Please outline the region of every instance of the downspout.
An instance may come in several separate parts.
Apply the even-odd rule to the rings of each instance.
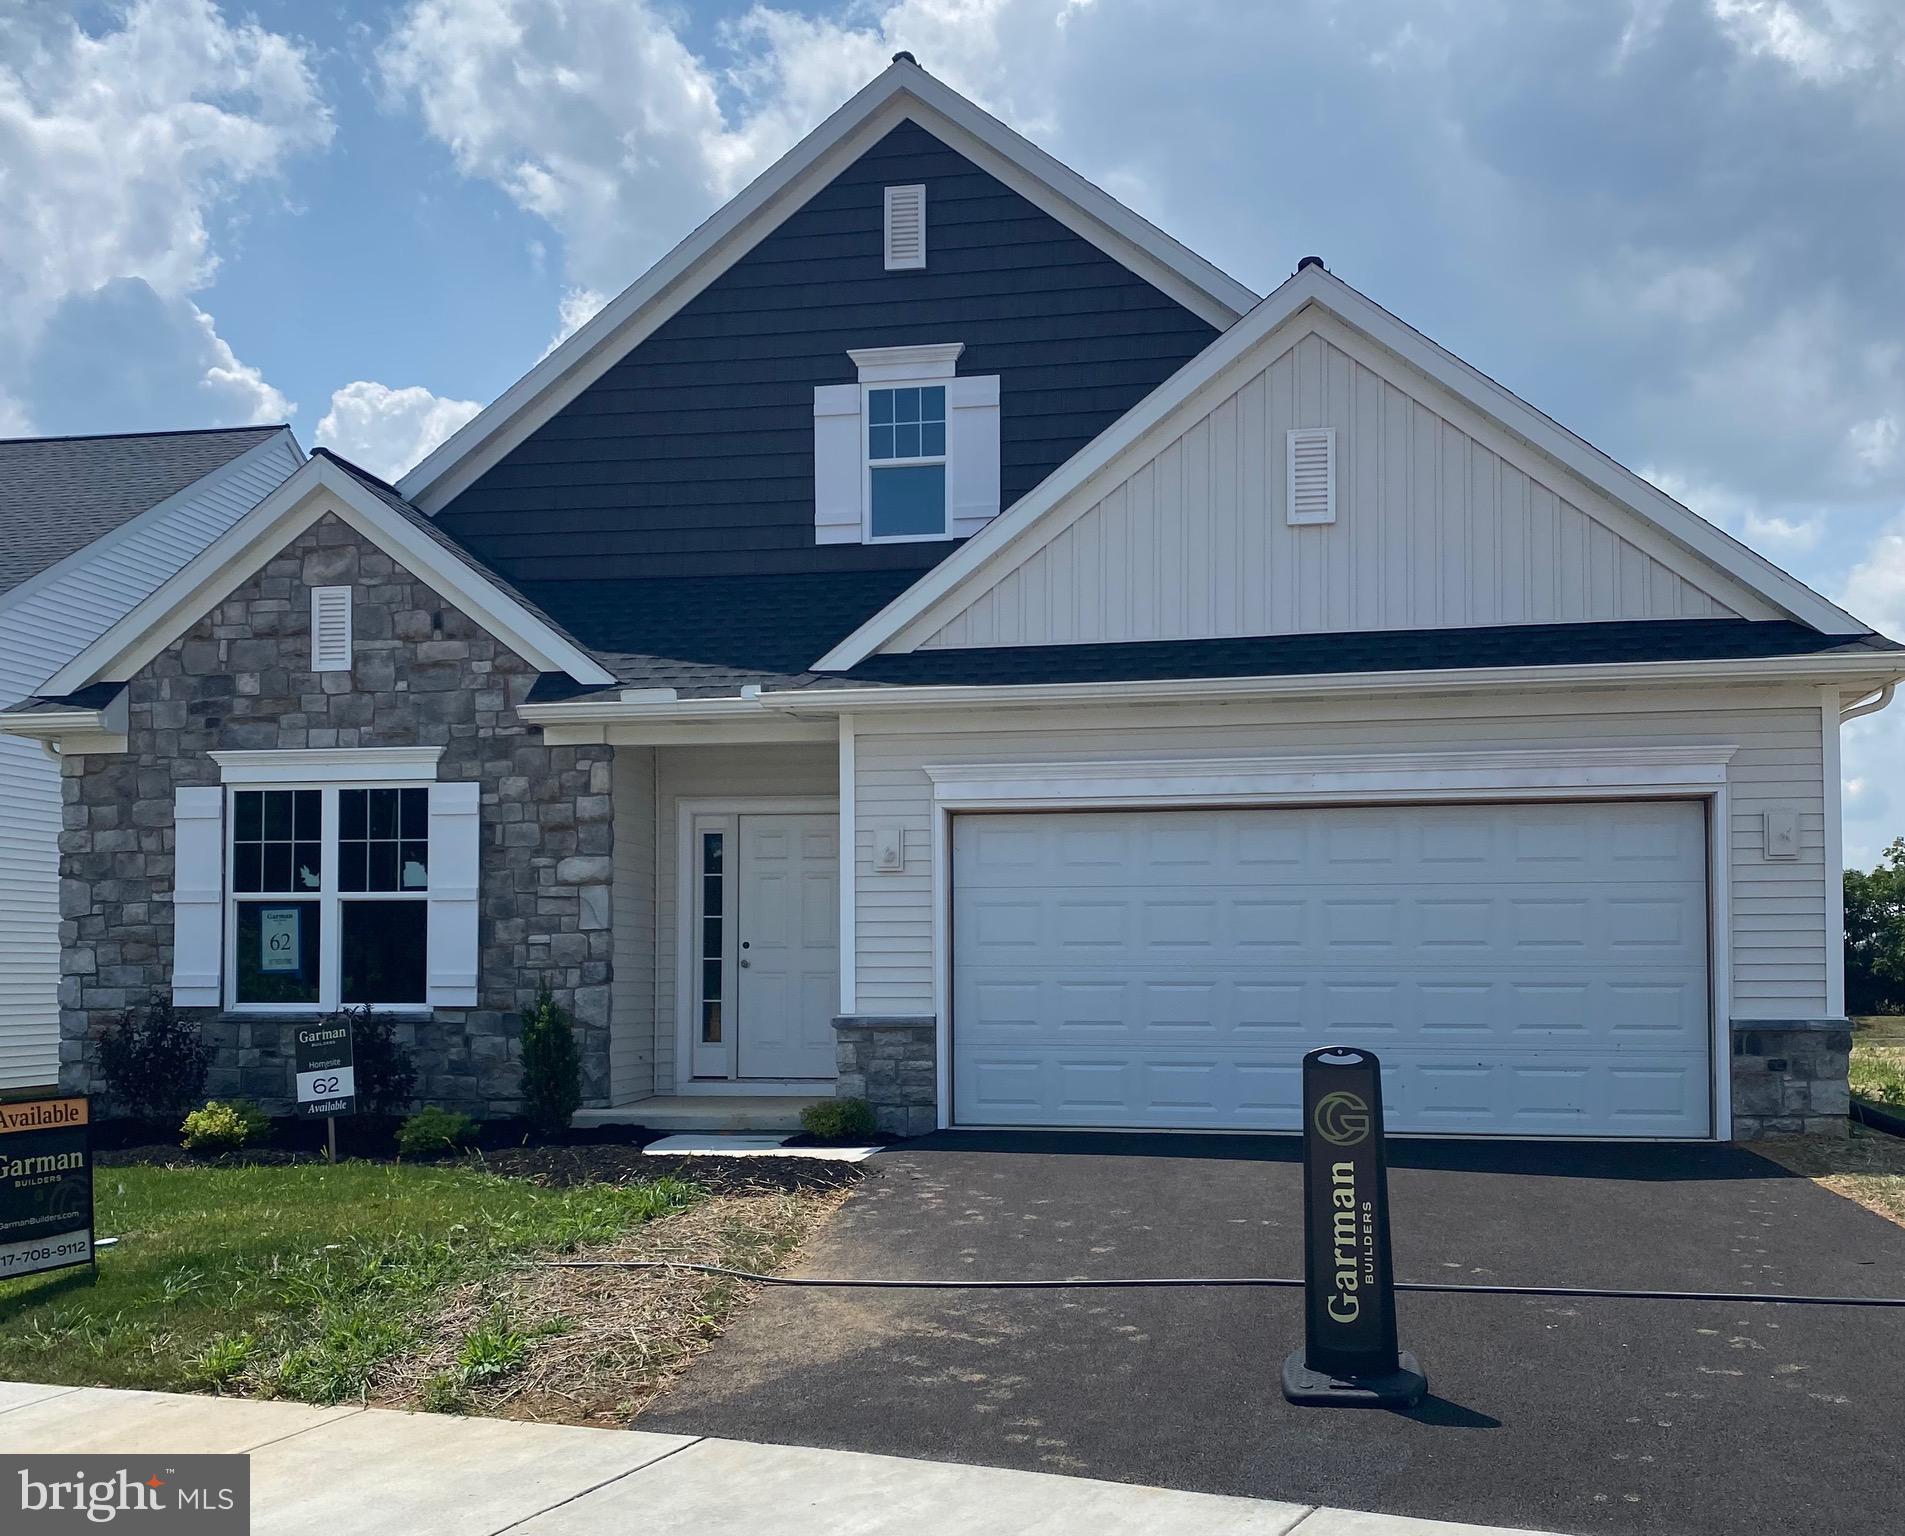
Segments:
[[[1842,723],[1885,709],[1893,700],[1897,685],[1897,680],[1887,683],[1874,694],[1870,694],[1851,706],[1840,709],[1839,719]]]

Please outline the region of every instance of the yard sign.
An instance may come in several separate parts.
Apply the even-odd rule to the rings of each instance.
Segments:
[[[89,1101],[84,1095],[0,1103],[0,1279],[93,1263],[93,1196]]]
[[[296,1025],[294,1046],[297,1100],[300,1115],[329,1117],[352,1114],[356,1110],[352,1032],[348,1016],[336,1015],[314,1023]]]

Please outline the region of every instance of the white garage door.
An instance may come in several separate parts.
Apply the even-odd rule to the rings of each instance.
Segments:
[[[1535,1135],[1702,1136],[1710,1133],[1705,812],[1692,801],[992,815],[954,818],[954,1119],[957,1124],[1295,1129],[1300,1117],[1300,1056],[1323,1043],[1362,1045],[1380,1055],[1391,1130]]]

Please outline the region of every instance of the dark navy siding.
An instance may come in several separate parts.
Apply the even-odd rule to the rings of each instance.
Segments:
[[[922,569],[943,558],[951,543],[815,546],[812,515],[812,402],[814,386],[855,380],[848,348],[964,341],[960,373],[1001,376],[1002,489],[1008,507],[1211,341],[1214,329],[913,123],[900,125],[666,324],[442,511],[440,524],[515,581],[539,583],[648,577]],[[927,186],[929,267],[921,272],[886,273],[882,261],[883,187],[920,181]]]

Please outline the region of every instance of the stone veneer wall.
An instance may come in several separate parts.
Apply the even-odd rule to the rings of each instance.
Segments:
[[[443,746],[438,779],[481,782],[480,1005],[400,1027],[419,1070],[418,1099],[481,1114],[507,1113],[517,1104],[519,1012],[545,980],[577,1020],[586,1104],[607,1103],[613,837],[610,746],[550,747],[514,714],[535,680],[535,670],[340,520],[326,515],[131,680],[127,752],[67,758],[63,764],[61,1068],[63,1086],[97,1092],[96,1037],[121,1009],[171,987],[174,788],[221,782],[211,750]],[[292,1095],[289,1021],[203,1011],[202,1025],[217,1048],[209,1092],[240,1094],[280,1109]],[[309,671],[310,587],[347,584],[354,587],[354,664],[350,672]]]
[[[895,1017],[857,1015],[836,1017],[836,1098],[863,1098],[871,1105],[879,1130],[907,1136],[922,1135],[935,1129],[937,1110],[936,1020],[930,1017]]]
[[[1849,1127],[1848,1071],[1851,1031],[1848,1019],[1768,1021],[1734,1021],[1732,1028],[1731,1089],[1735,1140],[1744,1141],[1799,1134],[1846,1135]]]

